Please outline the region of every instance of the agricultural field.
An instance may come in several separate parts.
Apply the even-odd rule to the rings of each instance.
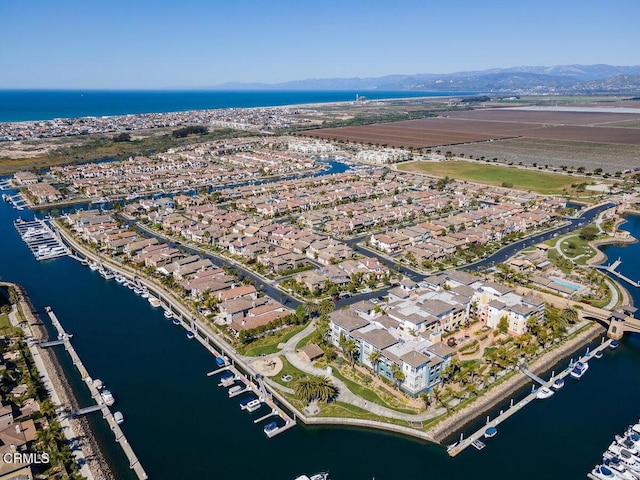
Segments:
[[[467,144],[450,148],[454,155],[463,155],[468,158],[472,156],[476,158],[484,157],[488,159],[498,158],[500,162],[532,164],[537,164],[539,168],[550,165],[549,170],[559,170],[562,165],[575,170],[583,166],[588,171],[592,171],[596,168],[601,168],[607,173],[623,172],[628,169],[632,169],[640,165],[640,147],[632,145],[554,140],[547,140],[524,138],[517,138],[484,143]]]
[[[583,180],[566,175],[528,170],[513,167],[495,166],[484,163],[464,161],[419,162],[409,162],[398,165],[398,169],[403,171],[424,173],[438,177],[447,177],[455,179],[491,185],[500,186],[504,183],[512,184],[515,189],[537,192],[543,194],[552,194],[575,193],[571,185]]]
[[[507,163],[521,163],[573,168],[585,167],[588,172],[600,167],[607,173],[623,172],[637,167],[640,156],[640,113],[617,113],[611,109],[602,109],[598,111],[559,111],[537,107],[519,109],[495,108],[447,112],[438,117],[359,127],[339,128],[309,131],[305,134],[313,137],[367,144],[411,148],[448,150],[456,154],[500,160]]]

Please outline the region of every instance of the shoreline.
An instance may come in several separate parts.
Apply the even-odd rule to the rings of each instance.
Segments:
[[[87,419],[83,417],[77,418],[68,417],[67,419],[79,448],[82,452],[87,467],[95,480],[116,480],[97,442]],[[65,373],[52,350],[40,348],[38,352],[44,366],[45,372],[40,372],[42,376],[47,377],[60,402],[60,406],[66,411],[79,408],[78,402]],[[49,341],[49,334],[44,323],[33,307],[25,290],[19,285],[9,282],[1,282],[5,285],[13,287],[16,291],[21,312],[36,341]]]
[[[498,405],[500,402],[507,401],[512,393],[531,382],[529,378],[523,375],[517,375],[507,380],[498,386],[490,390],[476,401],[438,423],[427,431],[441,443],[447,439],[452,437],[463,427]],[[594,323],[584,331],[579,333],[574,337],[552,349],[536,360],[529,366],[529,370],[536,374],[541,374],[599,336],[607,333],[604,327]]]
[[[151,111],[110,114],[98,114],[67,117],[54,116],[49,118],[44,118],[24,120],[0,120],[0,124],[27,124],[35,122],[43,122],[57,120],[74,120],[93,117],[106,118],[111,118],[144,115],[187,114],[193,112],[200,112],[226,110],[251,110],[277,108],[316,108],[322,106],[335,106],[356,102],[352,100],[338,100],[323,102],[290,103],[240,107],[232,106],[178,110]],[[293,93],[305,93],[309,94],[318,93],[355,93],[364,92],[366,97],[366,93],[377,93],[377,90],[357,90],[352,90],[181,90],[145,90],[133,91],[139,93],[220,93],[224,94],[235,93],[268,93],[272,94]],[[420,91],[423,95],[396,97],[368,98],[361,102],[398,101],[464,97],[479,94],[471,92],[436,92]],[[118,93],[133,92],[127,90],[97,90],[101,93]],[[47,90],[48,93],[69,92],[68,90]],[[411,93],[415,90],[397,91],[396,93]],[[77,90],[79,94],[86,90]],[[388,91],[387,93],[394,93],[394,91]],[[4,90],[0,92],[8,92]]]

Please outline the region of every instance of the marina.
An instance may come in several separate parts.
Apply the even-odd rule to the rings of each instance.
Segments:
[[[602,464],[596,465],[587,476],[590,480],[604,480],[609,478],[619,480],[637,480],[640,476],[640,454],[638,450],[640,446],[640,423],[629,425],[622,435],[615,435],[614,440],[609,446],[602,456]]]
[[[491,421],[488,416],[485,425],[466,438],[461,434],[460,441],[448,447],[447,451],[451,457],[456,456],[470,446],[474,446],[478,451],[485,447],[484,443],[479,439],[484,438],[490,438],[496,435],[498,431],[497,426],[535,400],[545,399],[550,397],[555,393],[551,388],[555,386],[556,390],[564,386],[564,378],[570,375],[575,378],[574,370],[578,364],[588,365],[587,361],[593,357],[596,353],[604,350],[609,347],[611,340],[607,340],[603,339],[600,345],[591,352],[587,349],[587,352],[574,363],[571,359],[569,366],[556,375],[552,372],[550,380],[546,381],[521,366],[520,372],[530,378],[534,383],[531,393],[517,403],[512,399],[508,410],[501,410],[499,415]],[[582,375],[586,372],[587,368],[582,369]],[[535,384],[541,385],[539,389],[536,389]],[[490,431],[491,435],[486,434]]]
[[[32,221],[25,221],[21,219],[17,219],[14,223],[16,229],[36,259],[41,261],[69,255],[70,251],[48,225],[45,220],[35,219]]]
[[[118,422],[109,409],[109,404],[114,404],[109,400],[109,396],[112,398],[110,391],[108,396],[103,394],[105,390],[100,391],[88,373],[70,341],[70,337],[64,329],[56,316],[50,307],[46,307],[46,311],[54,327],[58,332],[59,337],[63,339],[65,348],[88,388],[96,405],[77,410],[74,415],[82,415],[96,411],[101,411],[103,417],[107,422],[115,437],[116,442],[118,443],[129,460],[129,466],[140,480],[146,480],[148,477],[145,471],[119,425],[122,421]]]
[[[267,405],[271,408],[271,413],[266,416],[276,416],[283,420],[283,425],[265,432],[269,438],[279,434],[295,426],[297,422],[283,409],[275,403],[271,393],[259,374],[255,374],[255,382],[251,381],[247,376],[240,371],[239,364],[245,371],[249,372],[250,368],[242,362],[222,340],[211,333],[175,299],[168,297],[147,280],[140,277],[122,267],[110,264],[108,268],[105,262],[94,258],[94,265],[100,264],[102,269],[110,272],[113,277],[122,277],[125,281],[134,283],[143,292],[142,297],[146,297],[152,307],[163,306],[164,312],[171,311],[174,323],[184,328],[188,339],[196,339],[214,356],[216,364],[219,368],[215,371],[209,372],[206,376],[213,376],[218,372],[227,371],[232,377],[228,384],[222,379],[221,384],[231,387],[228,393],[230,399],[243,393],[252,391]],[[75,244],[68,238],[63,230],[58,230],[71,246]],[[77,253],[91,257],[92,253],[85,250]],[[237,380],[242,385],[232,386]],[[227,360],[225,350],[232,359]]]

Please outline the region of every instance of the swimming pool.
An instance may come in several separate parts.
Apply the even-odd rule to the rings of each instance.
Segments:
[[[580,289],[580,286],[558,279],[553,279],[552,281],[557,284],[571,289],[576,291]]]

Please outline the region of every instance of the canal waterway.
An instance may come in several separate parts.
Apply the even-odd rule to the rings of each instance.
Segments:
[[[499,427],[499,433],[482,452],[470,448],[452,460],[443,448],[400,436],[359,429],[328,427],[307,427],[300,425],[270,440],[253,421],[259,413],[249,415],[239,409],[239,397],[229,400],[225,390],[216,386],[218,380],[205,375],[215,368],[212,356],[194,340],[187,340],[183,329],[176,327],[146,301],[112,280],[108,281],[68,257],[37,263],[11,224],[19,216],[29,220],[32,212],[19,212],[0,201],[0,278],[23,285],[46,323],[44,307],[50,304],[67,331],[74,333],[73,344],[91,375],[104,381],[116,398],[115,410],[121,410],[126,418],[122,428],[151,479],[292,479],[302,473],[329,470],[332,480],[399,479],[583,479],[616,435],[640,415],[640,383],[635,380],[640,365],[640,337],[627,336],[616,351],[607,351],[601,360],[592,360],[590,370],[580,381],[568,380],[566,386],[549,400],[534,402]],[[91,419],[100,442],[119,479],[134,478],[109,429],[97,413]],[[621,247],[604,247],[610,258],[622,257],[622,272],[635,278],[640,270],[640,243]],[[63,351],[59,356],[85,406],[89,404],[88,393]],[[622,227],[640,237],[640,217],[631,217]],[[639,290],[631,289],[636,304],[640,304]],[[482,419],[464,430],[470,432],[482,423]],[[492,417],[509,403],[488,412]]]

